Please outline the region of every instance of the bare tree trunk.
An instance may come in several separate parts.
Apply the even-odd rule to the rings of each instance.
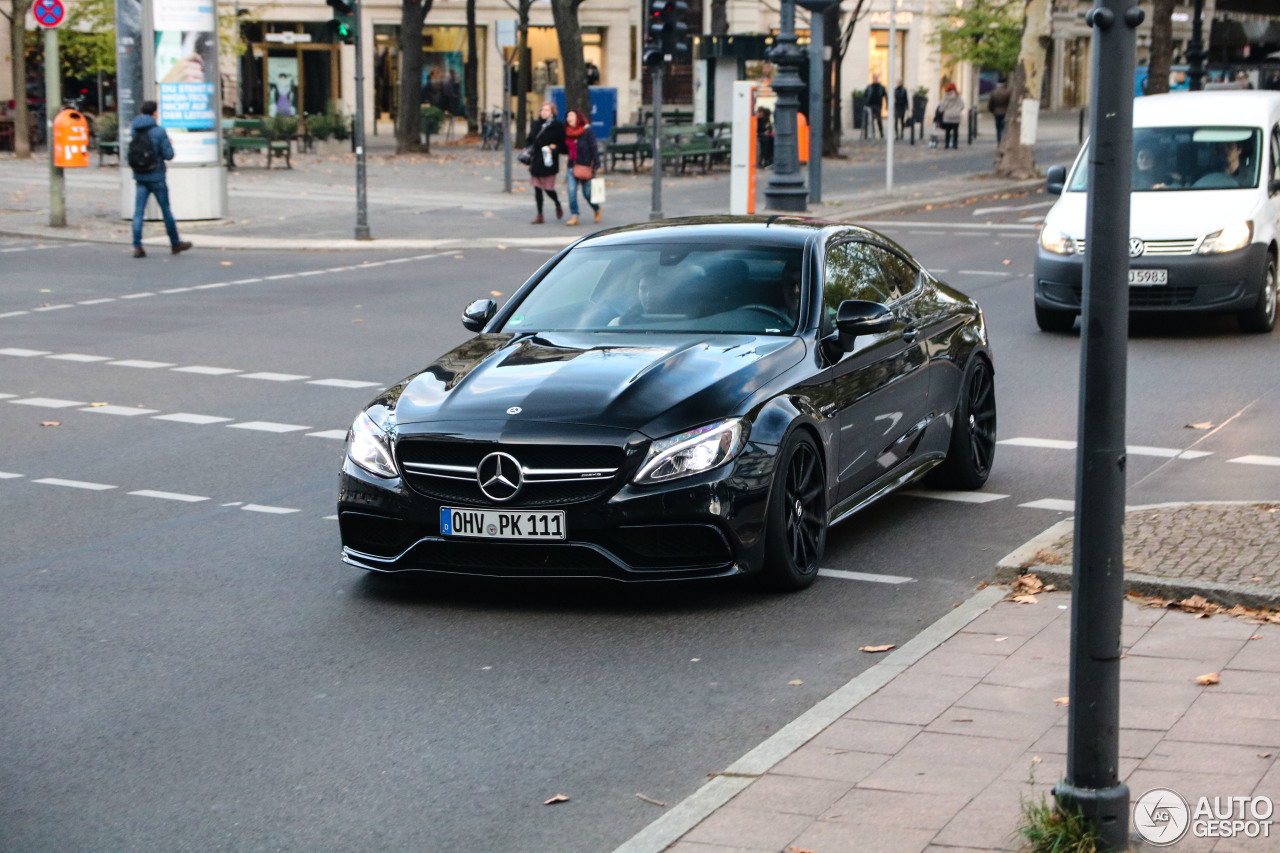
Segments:
[[[1172,19],[1174,0],[1154,0],[1152,11],[1152,22],[1149,65],[1146,86],[1146,94],[1168,93],[1172,54]]]
[[[14,149],[16,158],[27,159],[31,158],[30,135],[30,114],[28,109],[26,89],[25,28],[25,15],[33,0],[13,0],[10,21],[10,37],[11,67],[13,82],[13,95],[15,103],[15,134]]]
[[[835,59],[838,53],[841,32],[839,26],[839,3],[824,11],[824,48],[829,47],[832,59],[824,60],[822,80],[823,88],[823,126],[822,157],[839,157],[842,137],[842,119],[840,89],[840,73],[839,64]]]
[[[552,13],[559,45],[567,109],[579,109],[590,118],[590,104],[578,11],[581,0],[551,0]]]
[[[516,135],[515,146],[523,148],[526,144],[528,123],[527,108],[527,95],[530,90],[532,77],[531,54],[528,44],[529,8],[532,0],[519,0],[518,11],[518,43],[517,60],[519,64],[515,94],[517,99],[516,114]]]
[[[1021,142],[1023,103],[1029,103],[1028,109],[1038,111],[1049,31],[1050,0],[1026,0],[1022,37],[1017,65],[1010,79],[1011,96],[1002,142],[998,148],[992,172],[999,177],[1018,179],[1029,179],[1037,176],[1034,151],[1030,145],[1025,145]]]
[[[711,0],[710,7],[710,15],[711,19],[710,34],[715,35],[728,35],[729,29],[727,14],[727,0]]]
[[[434,0],[402,0],[402,11],[399,43],[400,66],[399,106],[396,122],[396,153],[427,152],[430,147],[422,142],[421,122],[423,43],[422,26]]]
[[[478,77],[478,52],[476,18],[476,0],[467,0],[466,9],[468,52],[465,67],[465,98],[469,134],[479,133]]]

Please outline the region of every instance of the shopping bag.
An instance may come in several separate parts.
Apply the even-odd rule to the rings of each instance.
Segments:
[[[599,205],[604,203],[606,199],[606,195],[605,180],[603,176],[598,176],[591,179],[590,184],[591,200],[594,204]]]

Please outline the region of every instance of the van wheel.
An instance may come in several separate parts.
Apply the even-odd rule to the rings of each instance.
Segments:
[[[1051,332],[1069,332],[1074,327],[1076,316],[1075,312],[1042,307],[1039,303],[1035,303],[1035,317],[1037,324],[1042,331]]]
[[[1275,326],[1277,310],[1277,262],[1274,254],[1268,253],[1262,288],[1256,304],[1251,308],[1239,313],[1238,321],[1242,331],[1260,333],[1270,333]]]

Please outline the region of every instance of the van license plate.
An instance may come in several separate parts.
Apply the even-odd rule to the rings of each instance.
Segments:
[[[1129,285],[1164,285],[1168,283],[1168,274],[1166,269],[1130,269],[1128,279]]]
[[[440,511],[441,533],[445,536],[503,539],[548,540],[565,540],[566,534],[563,511],[543,511],[521,512],[442,507]]]

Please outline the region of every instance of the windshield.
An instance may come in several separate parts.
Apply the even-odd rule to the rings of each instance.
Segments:
[[[1161,127],[1157,128],[1134,128],[1133,135],[1132,189],[1136,192],[1253,188],[1258,186],[1261,132],[1257,129],[1245,127]],[[1090,152],[1087,147],[1079,159],[1068,189],[1073,192],[1086,192]]]
[[[687,332],[780,335],[791,335],[795,330],[799,313],[802,248],[732,245],[709,248],[699,243],[648,243],[580,248],[569,253],[522,300],[500,329],[507,332],[575,331]]]

